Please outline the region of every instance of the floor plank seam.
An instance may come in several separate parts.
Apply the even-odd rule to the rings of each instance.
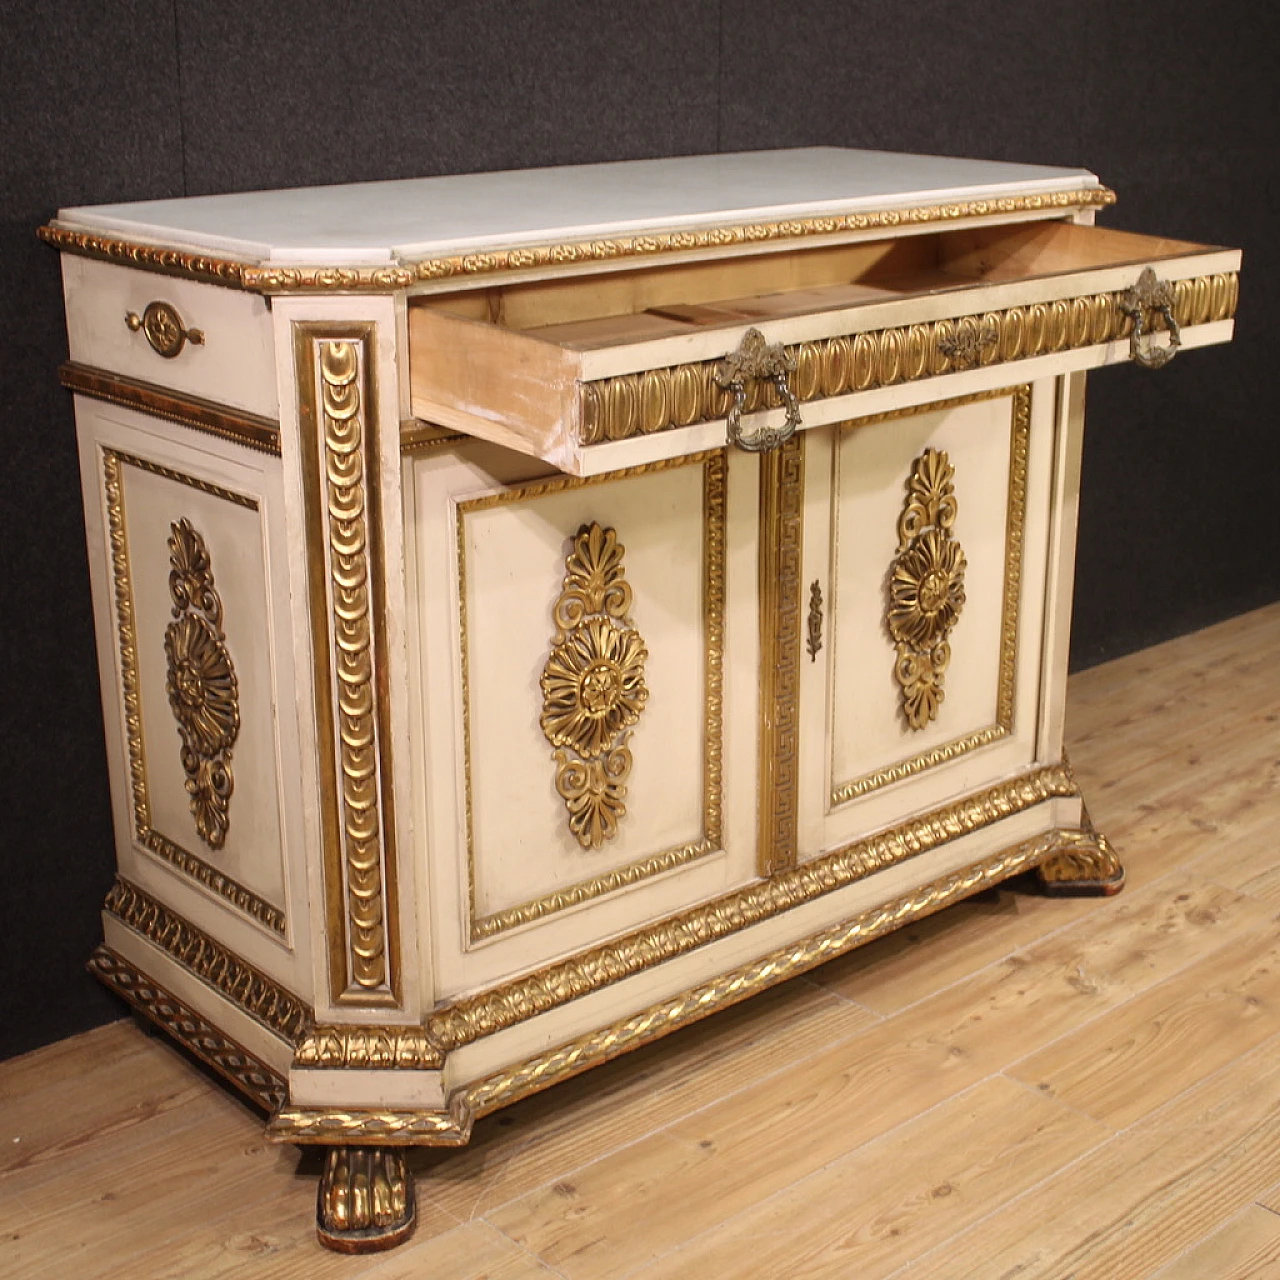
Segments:
[[[474,1219],[482,1222],[498,1235],[502,1240],[506,1241],[522,1255],[532,1260],[535,1264],[557,1280],[568,1280],[567,1274],[536,1252],[526,1246],[486,1219]]]
[[[889,1139],[891,1135],[904,1127],[918,1122],[944,1106],[951,1105],[977,1090],[992,1077],[987,1076],[912,1115],[898,1124],[849,1147],[821,1165],[777,1188],[734,1213],[711,1224],[689,1236],[677,1244],[654,1255],[636,1266],[618,1274],[615,1280],[628,1280],[693,1245],[701,1239],[738,1219],[757,1214],[770,1203],[802,1186],[869,1145]]]
[[[1053,1170],[1034,1183],[1029,1185],[1016,1195],[995,1206],[990,1211],[964,1226],[961,1230],[884,1276],[882,1280],[895,1280],[908,1275],[910,1270],[942,1252],[963,1237],[977,1238],[981,1232],[983,1225],[999,1214],[1006,1212],[1039,1191],[1043,1187],[1057,1179],[1064,1177],[1079,1164],[1097,1154],[1123,1137],[1124,1131],[1109,1134],[1100,1141]],[[1070,1273],[1063,1279],[1070,1280]]]
[[[807,984],[847,1005],[863,1012],[876,1019],[877,1024],[894,1015],[882,1013],[837,989],[823,985],[808,974],[803,976]],[[825,965],[819,965],[811,973],[819,973]],[[838,963],[838,961],[829,961],[825,963]],[[873,945],[874,941],[865,945]]]
[[[1117,1002],[1099,1010],[1084,1021],[1043,1042],[1030,1052],[1007,1064],[1003,1071],[1011,1069],[1068,1038],[1080,1034],[1082,1030],[1102,1018],[1112,1016],[1138,1000],[1150,998],[1151,994],[1184,976],[1188,969],[1211,960],[1231,948],[1242,945],[1249,939],[1274,933],[1275,918],[1259,923],[1219,941],[1211,948],[1189,952],[1189,958],[1177,967],[1172,969],[1156,983],[1134,991]],[[1228,886],[1215,886],[1232,893],[1239,893]]]
[[[544,1181],[523,1188],[509,1198],[490,1205],[477,1217],[474,1213],[465,1221],[483,1221],[498,1229],[489,1219],[488,1215],[514,1202],[536,1194],[571,1178],[582,1171],[683,1124],[713,1108],[721,1106],[738,1095],[765,1085],[770,1081],[799,1069],[808,1061],[858,1037],[871,1028],[863,1028],[829,1040],[823,1041],[807,1053],[759,1076],[748,1080],[738,1087],[718,1094],[688,1111],[666,1117],[662,1122],[580,1163],[559,1170]],[[489,1182],[472,1201],[473,1207],[482,1201]],[[494,1167],[495,1180],[502,1174],[503,1165]]]
[[[918,1006],[970,981],[1050,942],[1066,931],[1077,927],[1105,910],[1119,910],[1133,898],[1122,895],[1116,898],[1079,901],[1080,911],[1047,931],[968,972],[964,973],[943,985],[932,987],[918,998],[891,1011],[877,1016],[886,1021],[904,1015]],[[1174,866],[1140,887],[1135,892],[1145,893],[1185,868]]]
[[[1050,1089],[1035,1085],[1017,1077],[1009,1075],[1009,1070],[1018,1064],[1014,1063],[995,1073],[1034,1096],[1049,1101],[1078,1116],[1104,1128],[1108,1131],[1106,1140],[1126,1131],[1129,1126],[1117,1129],[1098,1117],[1059,1097]]]

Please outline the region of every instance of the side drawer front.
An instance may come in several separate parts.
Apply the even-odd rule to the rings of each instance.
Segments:
[[[1056,383],[1048,381],[848,422],[811,438],[807,475],[811,517],[822,512],[806,552],[806,586],[824,647],[802,667],[802,856],[816,855],[1030,766],[1034,762],[1043,648],[1044,603]],[[813,583],[823,598],[814,606]]]
[[[70,357],[72,361],[274,418],[278,412],[271,316],[264,297],[68,255],[62,256]],[[176,356],[159,355],[142,327],[132,329],[128,316],[140,323],[152,303],[168,304],[185,329],[199,331],[200,342],[184,341]]]
[[[415,772],[415,829],[423,834],[440,997],[506,977],[550,956],[591,945],[742,882],[753,875],[753,674],[736,658],[757,643],[749,617],[753,549],[754,465],[720,451],[591,483],[561,477],[521,482],[536,466],[492,445],[469,444],[410,458],[411,669],[422,680],[415,701],[423,720]]]
[[[304,870],[298,844],[300,805],[295,770],[284,765],[298,754],[293,679],[279,461],[229,444],[216,456],[196,437],[133,411],[79,399],[77,413],[119,866],[123,876],[297,991],[310,988]]]

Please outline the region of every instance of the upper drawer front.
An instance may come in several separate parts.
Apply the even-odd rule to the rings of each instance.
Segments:
[[[278,416],[274,354],[270,314],[264,297],[73,256],[62,256],[70,355],[73,361],[274,418]]]
[[[1185,349],[1231,338],[1240,253],[1058,221],[950,232],[836,250],[815,250],[723,269],[719,277],[694,268],[666,280],[629,282],[589,277],[511,296],[474,295],[417,301],[410,312],[410,363],[414,414],[534,454],[572,473],[589,474],[724,444],[731,396],[717,381],[718,367],[752,328],[786,351],[803,427],[1132,358],[1133,305],[1142,319],[1138,357],[1159,363],[1169,342],[1166,300]],[[771,382],[748,380],[743,434],[783,423],[782,401]],[[1155,293],[1138,288],[1148,267],[1154,270]],[[757,286],[753,294],[735,293],[745,282]]]

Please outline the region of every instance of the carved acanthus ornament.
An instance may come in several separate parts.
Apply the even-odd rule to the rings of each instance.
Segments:
[[[181,759],[198,835],[212,850],[224,846],[229,826],[229,803],[234,785],[231,760],[240,725],[237,680],[222,628],[222,603],[215,589],[209,553],[203,538],[185,518],[171,524],[169,589],[173,604],[173,618],[166,630],[164,645],[167,659],[166,689],[181,739]]]
[[[954,470],[945,452],[929,448],[915,461],[908,483],[908,498],[898,524],[899,549],[890,571],[887,628],[896,645],[895,676],[902,690],[903,710],[910,728],[920,730],[936,717],[944,697],[943,679],[951,654],[948,636],[965,602],[964,585],[965,557],[952,531],[957,511],[953,482]]]
[[[957,323],[953,333],[945,333],[937,339],[938,350],[949,359],[955,369],[967,369],[976,366],[981,360],[985,352],[990,351],[998,345],[999,335],[995,323],[980,324],[969,316]]]
[[[540,681],[544,700],[539,724],[555,751],[556,787],[568,810],[570,830],[583,848],[599,848],[616,834],[620,818],[625,814],[626,781],[632,768],[632,755],[626,743],[648,697],[643,668],[648,656],[642,637],[630,624],[631,588],[625,579],[622,561],[624,551],[615,530],[593,523],[578,532],[566,561],[566,575],[552,614],[557,628]]]

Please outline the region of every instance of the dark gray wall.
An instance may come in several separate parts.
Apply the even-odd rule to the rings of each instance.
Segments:
[[[1246,248],[1246,272],[1235,345],[1198,353],[1158,373],[1114,369],[1091,381],[1073,657],[1079,667],[1204,625],[1279,597],[1275,348],[1268,313],[1277,291],[1275,73],[1268,59],[1280,21],[1275,6],[1164,1],[1155,6],[1088,0],[1056,5],[814,0],[446,2],[358,5],[296,0],[123,0],[95,7],[67,0],[5,0],[0,48],[0,352],[5,453],[3,595],[0,884],[0,1057],[74,1032],[118,1013],[80,968],[98,937],[97,909],[112,877],[110,825],[70,399],[56,384],[55,367],[65,356],[57,256],[32,234],[61,205],[499,168],[822,143],[1091,167],[1122,196],[1107,224]]]

